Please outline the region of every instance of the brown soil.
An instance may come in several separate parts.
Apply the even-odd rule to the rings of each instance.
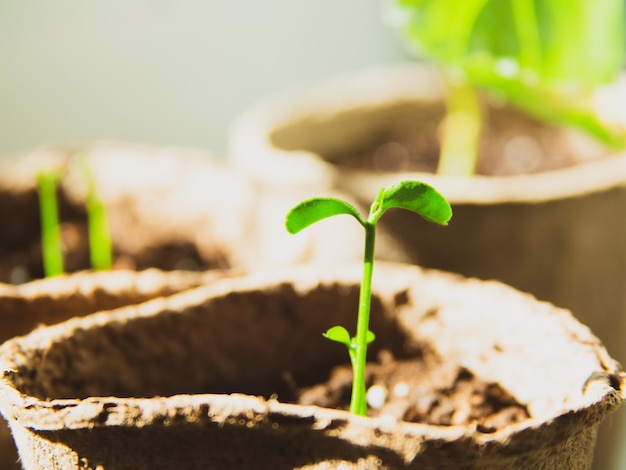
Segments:
[[[40,236],[39,211],[36,192],[17,198],[9,193],[0,196],[0,200],[7,196],[8,201],[0,201],[0,211],[4,217],[3,234],[0,234],[0,282],[18,284],[44,277]],[[183,269],[188,270],[204,270],[214,268],[228,268],[229,264],[217,248],[214,259],[203,259],[194,245],[188,242],[172,240],[171,242],[159,244],[154,246],[146,245],[141,251],[134,253],[126,253],[113,246],[113,268],[118,268],[142,270],[152,267],[167,270]],[[90,268],[87,221],[84,208],[71,202],[60,190],[58,196],[65,272],[70,273]],[[128,236],[141,238],[141,226],[130,227]]]
[[[498,384],[485,382],[476,377],[468,370],[453,364],[447,364],[430,351],[418,358],[395,360],[389,351],[381,351],[378,362],[368,364],[366,381],[369,392],[382,392],[383,400],[368,407],[368,416],[390,415],[399,420],[418,423],[447,426],[454,425],[475,425],[480,432],[489,433],[529,418],[528,410]],[[350,365],[342,365],[333,369],[327,382],[300,391],[298,403],[347,410],[349,406],[352,376]]]
[[[606,156],[607,150],[600,144],[580,132],[546,124],[508,107],[485,106],[485,120],[479,143],[476,175],[497,176],[539,173],[569,167],[588,160]],[[389,126],[380,128],[367,144],[351,153],[330,156],[330,160],[345,168],[372,168],[381,172],[404,171],[436,172],[440,151],[439,133],[443,115],[443,108],[438,113],[425,112],[413,104],[403,104],[400,114],[403,118],[390,122]]]

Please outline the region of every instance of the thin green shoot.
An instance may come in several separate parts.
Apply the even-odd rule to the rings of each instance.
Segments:
[[[40,211],[42,250],[44,273],[46,277],[50,277],[63,274],[64,268],[63,252],[60,229],[57,196],[57,188],[59,176],[55,171],[42,171],[37,177]]]
[[[83,176],[87,184],[87,199],[86,203],[87,215],[87,223],[89,231],[89,254],[91,262],[91,267],[96,270],[102,270],[111,269],[113,262],[113,250],[111,240],[111,233],[109,229],[109,220],[107,214],[106,206],[98,194],[91,170],[85,158],[81,162],[83,169]]]
[[[96,270],[106,270],[111,268],[112,264],[112,245],[109,228],[106,207],[98,197],[96,191],[90,190],[86,204],[88,219],[89,245],[90,247],[90,259],[92,268]]]
[[[294,234],[319,221],[332,216],[344,214],[353,216],[365,230],[365,238],[362,281],[359,296],[356,335],[352,337],[347,329],[341,326],[335,326],[323,333],[326,338],[343,344],[347,347],[353,371],[353,379],[350,410],[354,415],[367,416],[365,373],[368,344],[375,340],[375,335],[369,328],[375,246],[375,231],[377,222],[388,209],[395,208],[405,209],[418,213],[426,220],[441,225],[446,225],[452,216],[452,210],[447,200],[431,186],[417,181],[404,181],[387,188],[382,188],[371,206],[368,218],[364,219],[356,208],[347,202],[338,199],[321,197],[305,200],[293,207],[287,214],[285,224],[288,232]]]
[[[456,74],[449,71],[446,75],[448,96],[446,101],[447,107],[446,115],[442,128],[440,156],[437,169],[437,173],[441,175],[474,175],[477,162],[479,140],[483,122],[482,113],[476,89],[463,74]]]
[[[91,267],[95,270],[107,270],[111,268],[112,264],[112,245],[106,208],[98,194],[95,182],[86,156],[82,155],[78,159],[77,164],[80,175],[87,186],[86,206],[88,229],[90,256]]]

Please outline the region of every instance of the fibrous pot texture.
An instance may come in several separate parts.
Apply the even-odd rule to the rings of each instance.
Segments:
[[[153,268],[141,271],[120,270],[108,271],[85,271],[32,281],[21,285],[0,284],[0,313],[2,321],[2,330],[0,334],[0,343],[12,337],[26,334],[37,326],[58,323],[73,317],[82,316],[99,311],[112,309],[122,306],[141,303],[152,298],[166,296],[210,282],[234,273],[222,270],[213,270],[204,272],[186,271],[163,271]]]
[[[143,302],[153,298],[166,296],[213,281],[219,277],[227,275],[226,271],[214,270],[206,272],[174,271],[165,272],[153,268],[141,272],[123,270],[99,272],[81,272],[34,281],[17,286],[0,283],[0,319],[2,326],[0,333],[0,343],[16,336],[27,334],[37,326],[54,324],[75,317],[84,316],[95,312]],[[21,468],[18,462],[17,452],[5,421],[0,419],[0,468],[4,470]]]
[[[283,269],[230,279],[167,297],[43,328],[0,346],[0,411],[10,422],[25,468],[116,468],[325,468],[343,465],[347,468],[589,469],[598,424],[624,400],[624,375],[596,337],[567,312],[503,285],[402,265],[382,264],[376,267],[371,328],[377,336],[370,353],[388,350],[398,357],[415,357],[426,347],[484,380],[497,383],[528,409],[530,419],[485,434],[473,426],[438,426],[400,421],[383,415],[376,418],[354,417],[345,411],[290,403],[290,383],[305,386],[324,381],[331,367],[348,361],[344,347],[326,342],[321,333],[337,323],[351,328],[355,321],[361,267],[347,266],[330,270],[307,267]]]

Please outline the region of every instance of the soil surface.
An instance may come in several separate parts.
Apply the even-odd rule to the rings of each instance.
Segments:
[[[385,350],[380,353],[377,363],[368,363],[366,379],[368,391],[368,416],[391,415],[399,420],[434,425],[475,425],[480,432],[490,433],[509,425],[530,418],[528,410],[498,384],[485,382],[474,376],[469,370],[443,361],[430,351],[417,358],[395,360],[390,352]],[[342,365],[333,369],[327,382],[299,391],[298,404],[349,410],[352,374],[350,365]]]
[[[39,210],[35,191],[12,205],[7,204],[3,211],[7,228],[5,234],[0,236],[0,282],[15,284],[19,284],[44,277],[40,233]],[[224,254],[216,248],[214,256],[209,260],[201,257],[196,246],[191,243],[183,241],[172,240],[168,242],[154,245],[145,244],[140,251],[131,253],[122,252],[113,244],[113,268],[142,270],[153,267],[165,270],[183,269],[188,270],[203,270],[215,268],[228,268],[229,264]],[[63,193],[59,191],[60,226],[65,272],[70,273],[91,268],[88,240],[87,218],[83,208],[69,202]],[[149,239],[140,225],[135,225],[128,228],[128,236],[138,240]]]
[[[199,255],[195,247],[190,244],[172,242],[166,245],[154,246],[147,246],[139,253],[131,255],[117,252],[114,248],[112,269],[128,269],[141,270],[153,267],[165,270],[201,270],[225,267],[223,263],[217,262],[213,265],[205,262]],[[0,260],[0,282],[18,284],[44,277],[41,253],[41,244],[36,234],[27,244],[9,253]],[[86,223],[74,221],[62,223],[61,228],[61,236],[64,249],[64,270],[68,273],[90,269],[91,265],[89,256],[88,237]]]
[[[507,107],[485,107],[484,124],[479,141],[476,174],[488,176],[498,176],[539,173],[564,168],[606,156],[608,152],[604,146],[578,131],[547,124]],[[382,172],[403,171],[436,172],[441,148],[439,139],[443,115],[433,118],[432,113],[423,113],[416,105],[411,110],[403,109],[404,118],[378,130],[366,145],[348,154],[331,156],[330,160],[345,168],[373,169]]]

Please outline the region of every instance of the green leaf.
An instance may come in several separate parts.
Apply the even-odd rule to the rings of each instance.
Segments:
[[[340,343],[345,344],[348,348],[352,348],[352,341],[349,333],[344,327],[340,326],[335,326],[326,331],[323,336],[330,340]]]
[[[532,0],[498,1],[474,0],[395,0],[390,5],[395,23],[415,52],[444,64],[460,66],[466,70],[471,63],[474,69],[479,62],[485,67],[496,67],[503,60],[516,65],[516,70],[531,71],[543,84],[582,83],[592,85],[613,80],[624,64],[624,0],[546,0],[542,1]],[[482,62],[486,56],[491,60]]]
[[[340,343],[345,344],[348,348],[352,348],[356,341],[355,337],[351,338],[349,333],[344,327],[340,326],[331,327],[327,332],[323,333],[323,336],[328,339]],[[368,344],[372,343],[376,339],[375,335],[372,331],[368,330],[366,336],[366,343]]]
[[[379,206],[371,216],[373,222],[377,221],[385,210],[392,208],[398,208],[410,210],[419,214],[426,220],[432,222],[442,225],[446,225],[452,216],[452,210],[449,203],[437,190],[425,183],[417,181],[402,181],[384,190],[377,201]]]
[[[289,233],[294,234],[300,231],[318,221],[332,216],[344,214],[353,215],[362,226],[364,222],[356,208],[344,201],[333,198],[312,198],[299,203],[288,212],[285,223],[287,229]]]
[[[561,124],[574,125],[615,146],[621,143],[597,122],[583,114],[592,115],[593,110],[587,103],[592,89],[600,84],[613,82],[624,66],[624,0],[513,0],[509,1],[469,0],[394,0],[390,5],[394,14],[390,15],[415,53],[454,70],[461,69],[473,85],[497,91],[516,106],[537,117]],[[582,105],[587,108],[580,110],[575,108]]]

